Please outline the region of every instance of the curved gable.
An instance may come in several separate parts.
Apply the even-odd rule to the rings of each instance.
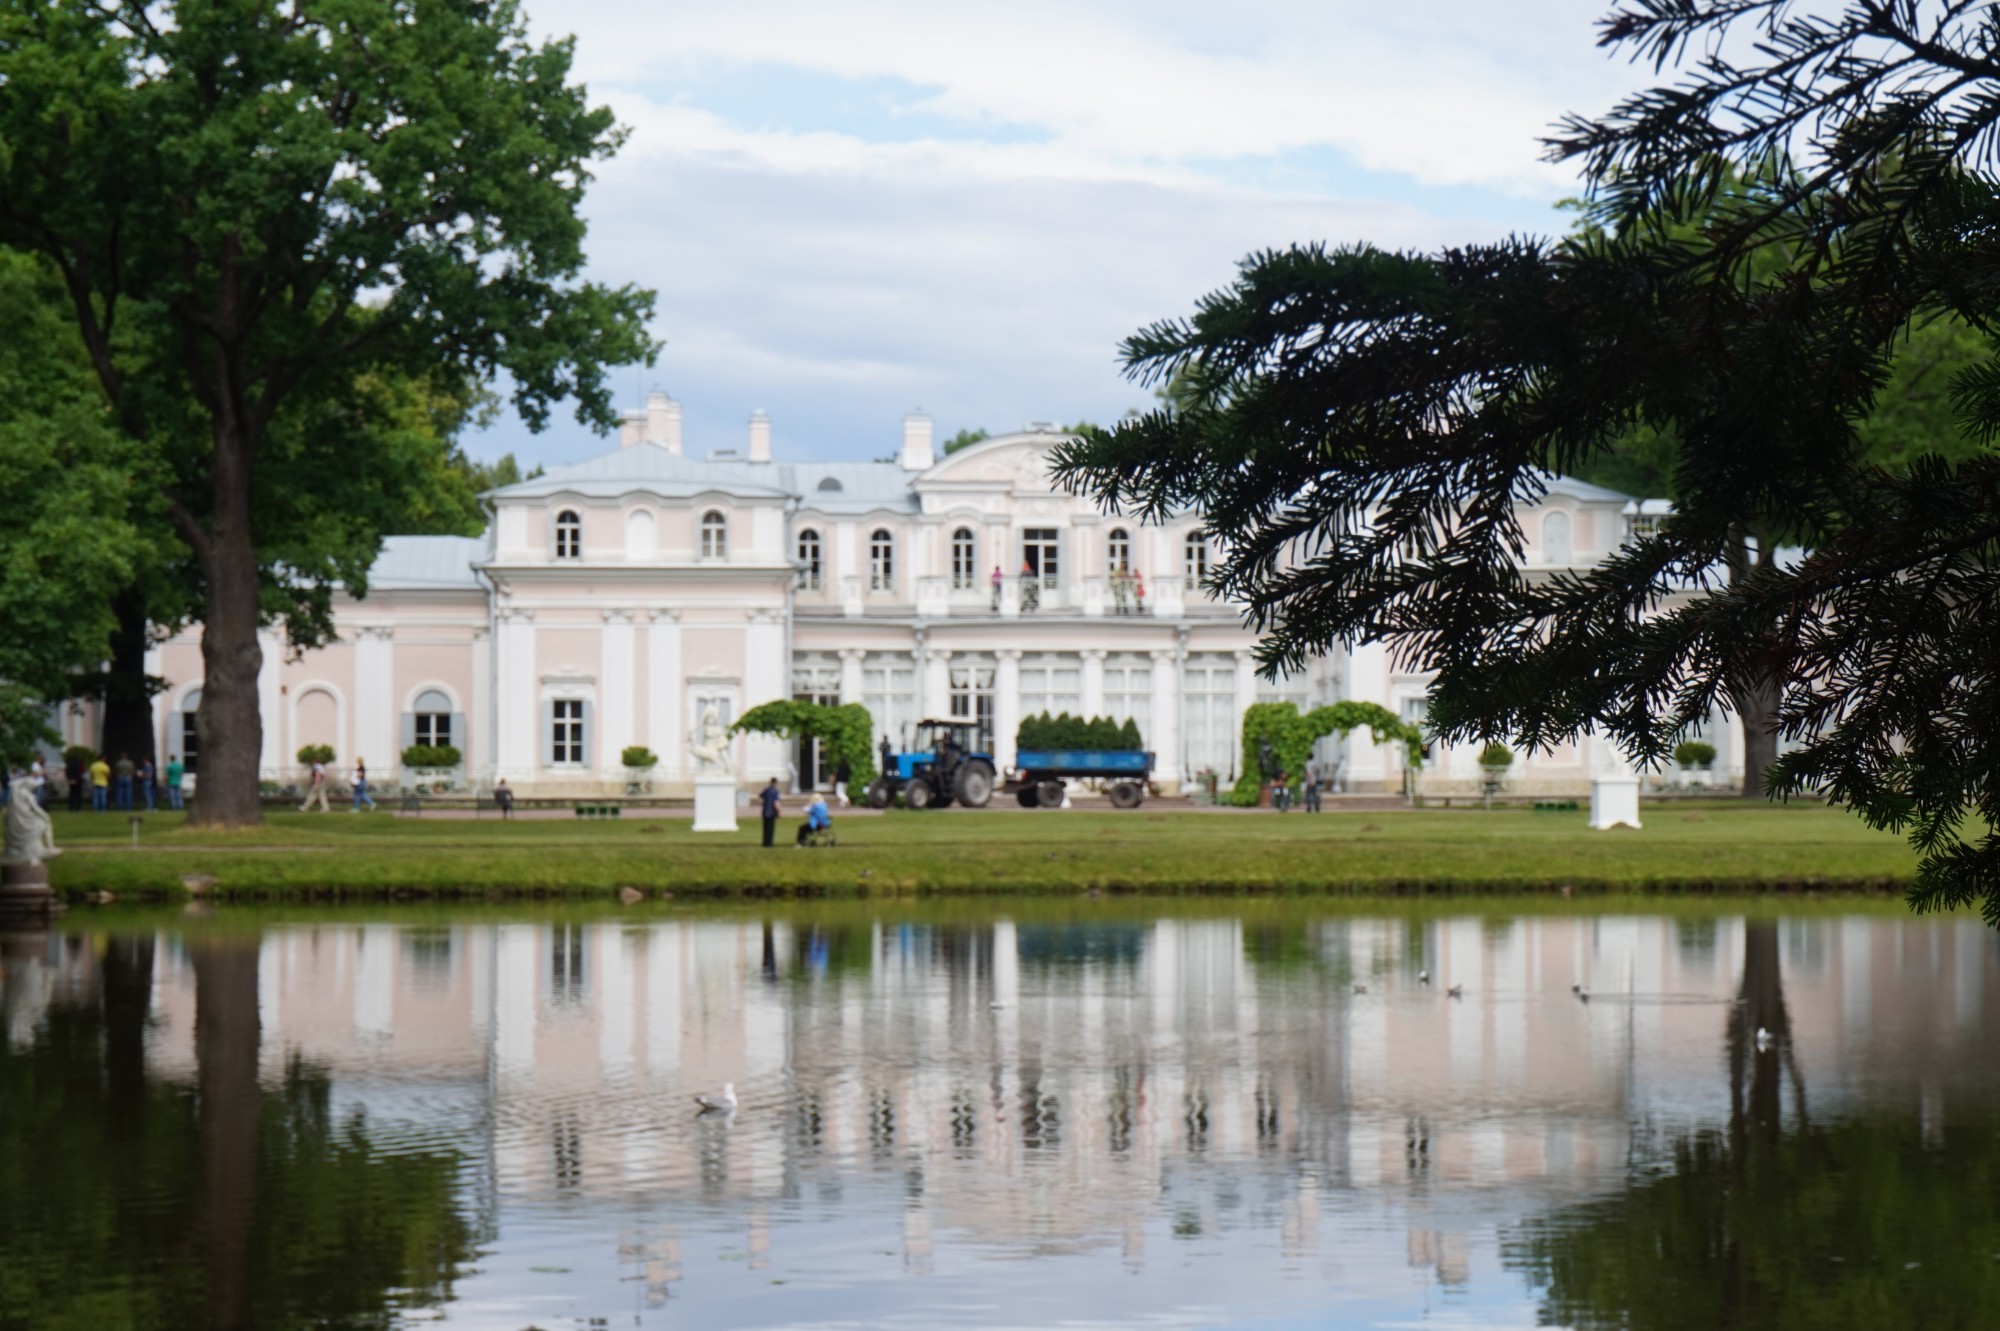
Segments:
[[[920,490],[933,485],[1005,489],[1019,492],[1052,493],[1056,492],[1048,476],[1049,452],[1067,436],[1055,433],[1025,432],[994,437],[949,455],[921,475],[916,484]]]

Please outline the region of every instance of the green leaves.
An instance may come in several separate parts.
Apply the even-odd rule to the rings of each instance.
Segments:
[[[877,776],[874,760],[872,717],[864,706],[855,702],[833,706],[781,698],[749,709],[731,726],[732,731],[770,734],[789,739],[816,739],[825,747],[829,760],[837,766],[843,760],[850,766],[850,790],[865,789]]]

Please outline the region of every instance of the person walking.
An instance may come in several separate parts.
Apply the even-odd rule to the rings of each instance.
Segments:
[[[773,847],[775,828],[781,812],[781,795],[777,778],[773,776],[759,795],[762,820],[762,845],[766,848]]]
[[[88,785],[88,767],[82,759],[81,753],[72,748],[65,761],[65,775],[68,787],[67,796],[67,808],[72,813],[81,812]]]
[[[121,753],[113,769],[116,809],[121,812],[130,812],[133,806],[133,787],[136,770],[135,766],[126,753]]]
[[[151,758],[147,757],[142,759],[138,766],[137,778],[147,812],[154,812],[157,808],[157,776],[155,767]]]
[[[177,811],[184,810],[185,806],[183,789],[185,776],[185,766],[176,755],[170,754],[165,770],[166,794],[170,809]]]
[[[851,802],[848,787],[852,774],[851,763],[843,756],[838,762],[835,771],[834,792],[840,806],[844,808],[849,806]]]
[[[364,803],[371,812],[377,807],[369,788],[367,772],[364,760],[357,758],[354,769],[352,798],[353,802],[351,812],[359,813]]]
[[[1303,791],[1306,812],[1317,813],[1322,812],[1320,787],[1322,780],[1318,763],[1314,760],[1306,765]]]
[[[111,765],[99,754],[90,765],[88,770],[92,801],[93,812],[103,812],[107,811],[112,775]]]
[[[316,802],[321,812],[330,813],[327,797],[327,775],[324,763],[316,759],[310,766],[308,791],[300,809],[302,813],[311,811]]]

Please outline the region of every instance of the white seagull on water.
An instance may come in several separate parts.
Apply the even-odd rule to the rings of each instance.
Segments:
[[[732,1083],[726,1082],[722,1091],[719,1095],[704,1093],[698,1093],[693,1097],[702,1111],[717,1111],[732,1112],[738,1107],[738,1100]]]

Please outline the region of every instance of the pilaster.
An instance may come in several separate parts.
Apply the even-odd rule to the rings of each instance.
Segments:
[[[1104,710],[1104,665],[1106,654],[1105,649],[1089,648],[1080,651],[1081,665],[1081,703],[1084,716],[1093,718],[1102,715]]]
[[[1179,759],[1181,755],[1180,733],[1182,692],[1184,679],[1179,667],[1179,655],[1174,649],[1153,649],[1151,653],[1151,696],[1149,734],[1143,737],[1155,756],[1154,779],[1163,783],[1182,781]]]
[[[616,608],[603,610],[602,673],[599,703],[599,731],[594,748],[601,774],[606,780],[622,779],[624,768],[621,757],[623,748],[639,741],[636,729],[635,664],[636,634],[633,611]]]
[[[355,751],[340,758],[350,768],[357,759],[366,759],[378,781],[399,768],[401,755],[396,742],[397,700],[394,695],[393,627],[385,625],[359,627],[356,634],[354,715],[355,719]]]
[[[684,708],[680,611],[673,609],[655,609],[649,612],[647,662],[648,744],[660,761],[660,774],[666,780],[679,780],[686,769],[680,719]]]
[[[1021,649],[1003,648],[996,651],[997,661],[994,700],[994,758],[1001,775],[1017,765],[1016,735],[1021,722],[1020,681]]]

